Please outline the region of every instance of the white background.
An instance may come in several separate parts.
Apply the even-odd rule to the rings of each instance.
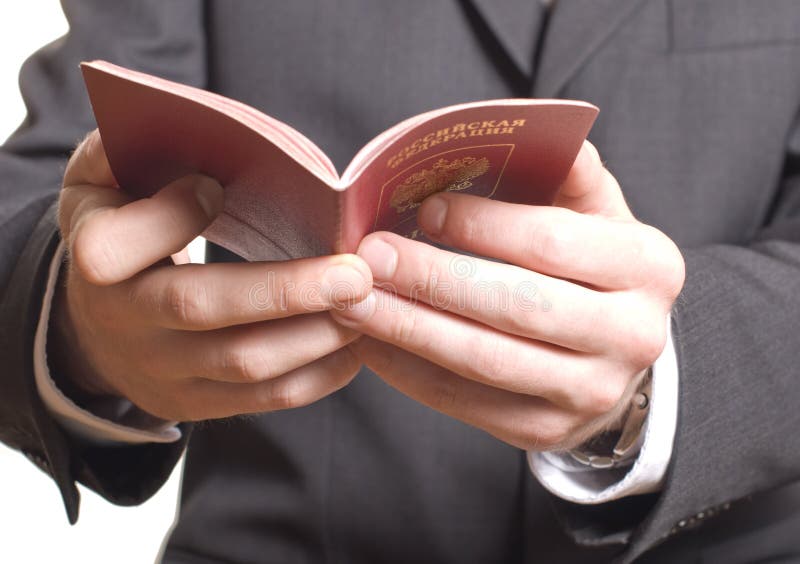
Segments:
[[[153,562],[157,554],[163,537],[173,520],[180,473],[175,472],[165,487],[150,501],[138,508],[119,508],[109,504],[85,488],[81,488],[82,502],[80,521],[75,527],[69,526],[60,496],[54,483],[21,455],[0,444],[0,562],[7,564],[27,563],[138,564]],[[17,88],[17,75],[21,64],[26,57],[41,46],[66,32],[67,24],[56,0],[26,0],[17,2],[4,2],[0,8],[0,141],[4,140],[20,123],[24,115],[24,107]]]

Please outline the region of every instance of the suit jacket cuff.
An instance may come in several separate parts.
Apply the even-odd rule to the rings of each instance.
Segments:
[[[528,452],[528,459],[531,470],[543,486],[554,495],[571,502],[581,504],[599,504],[638,494],[653,493],[660,489],[671,459],[673,442],[677,425],[679,376],[676,354],[671,332],[671,320],[667,318],[667,340],[665,348],[653,367],[653,385],[650,411],[642,431],[641,448],[632,466],[620,469],[596,469],[576,466],[569,463],[569,455],[565,453],[540,452]]]
[[[180,424],[183,437],[177,442],[164,444],[152,443],[111,447],[77,443],[52,416],[45,406],[35,384],[33,351],[37,324],[47,283],[49,266],[59,243],[56,214],[57,206],[54,201],[30,234],[2,296],[4,321],[0,326],[0,350],[5,371],[4,394],[0,395],[0,440],[20,451],[54,479],[62,495],[70,522],[77,522],[80,496],[75,482],[79,481],[110,501],[122,505],[138,504],[153,495],[167,479],[181,455],[191,431],[191,425]]]
[[[181,432],[174,422],[165,421],[149,415],[124,398],[101,398],[88,410],[79,406],[63,393],[52,378],[47,360],[47,337],[52,300],[58,281],[60,269],[65,252],[65,245],[63,240],[57,248],[49,267],[47,283],[34,339],[33,360],[34,373],[37,390],[47,410],[72,437],[97,446],[110,446],[118,444],[167,443],[178,441],[181,437]]]

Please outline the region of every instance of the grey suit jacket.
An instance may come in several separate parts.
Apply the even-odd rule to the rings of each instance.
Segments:
[[[104,448],[76,444],[49,418],[34,390],[32,371],[32,342],[47,265],[58,239],[53,207],[66,154],[93,124],[77,67],[78,60],[101,58],[235,97],[294,125],[317,142],[341,168],[370,137],[403,118],[439,106],[476,99],[516,96],[579,98],[595,103],[603,110],[591,135],[638,218],[665,231],[680,245],[687,263],[687,283],[673,314],[681,382],[679,422],[672,461],[662,492],[586,508],[552,498],[532,479],[521,452],[405,398],[365,371],[346,389],[307,408],[203,425],[190,434],[179,521],[166,548],[166,562],[610,562],[710,562],[793,561],[800,558],[800,409],[800,336],[800,4],[793,0],[560,0],[547,20],[533,1],[294,2],[150,0],[133,3],[63,0],[73,31],[26,62],[21,78],[30,116],[0,153],[0,365],[0,439],[25,453],[59,484],[71,522],[78,515],[77,479],[119,505],[139,503],[159,488],[186,444]]]

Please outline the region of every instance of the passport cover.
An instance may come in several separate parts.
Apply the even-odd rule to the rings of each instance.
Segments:
[[[528,99],[489,100],[450,106],[414,116],[381,133],[361,149],[341,175],[320,149],[295,129],[244,104],[213,93],[99,61],[80,64],[110,165],[120,187],[136,197],[149,197],[171,181],[196,171],[216,178],[225,188],[225,207],[203,236],[251,261],[307,257],[340,252],[354,252],[363,236],[375,230],[389,230],[413,238],[423,238],[416,224],[416,210],[425,197],[440,191],[453,191],[531,205],[549,205],[568,172],[599,110],[593,105],[579,101]]]

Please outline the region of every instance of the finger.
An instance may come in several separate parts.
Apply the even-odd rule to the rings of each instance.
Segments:
[[[419,224],[431,239],[473,253],[503,260],[530,270],[565,279],[580,281],[595,287],[609,289],[627,289],[649,283],[655,274],[653,268],[661,264],[664,254],[673,252],[668,239],[654,228],[632,221],[617,221],[578,213],[563,208],[520,205],[457,194],[440,194],[429,198],[421,206],[418,217]]]
[[[358,252],[370,267],[378,285],[416,301],[420,300],[430,305],[474,320],[508,333],[540,340],[581,351],[596,352],[607,350],[616,343],[617,335],[614,331],[598,332],[599,323],[609,328],[622,319],[615,310],[615,297],[555,278],[545,276],[511,265],[460,255],[388,233],[371,234],[361,242]]]
[[[66,186],[62,189],[59,199],[59,227],[63,239],[70,242],[79,222],[86,219],[92,215],[104,210],[116,209],[130,203],[135,200],[117,188],[88,184],[75,184]]]
[[[206,228],[221,210],[224,196],[222,188],[215,180],[199,175],[189,175],[173,182],[151,197],[134,201],[120,207],[92,204],[81,208],[79,217],[72,219],[73,235],[71,243],[72,260],[84,278],[93,284],[108,285],[122,281],[182,249]],[[95,193],[99,200],[105,200]]]
[[[191,258],[189,252],[189,247],[187,246],[182,249],[170,257],[174,264],[179,265],[192,263]]]
[[[436,310],[422,303],[412,303],[401,297],[375,288],[364,301],[352,307],[332,312],[334,319],[364,334],[399,347],[474,381],[516,393],[539,396],[565,407],[583,407],[584,398],[576,392],[596,385],[614,388],[620,381],[624,387],[621,377],[614,377],[606,382],[598,379],[598,360],[596,356],[581,353],[503,333],[459,316]],[[626,372],[620,368],[619,375]]]
[[[371,289],[372,277],[368,266],[356,255],[335,255],[269,263],[225,263],[198,265],[160,266],[147,270],[120,287],[117,296],[131,305],[130,318],[144,324],[184,330],[207,330],[286,317],[299,314],[322,311],[363,299]]]
[[[304,366],[277,378],[254,384],[239,384],[200,379],[192,383],[181,397],[179,405],[168,405],[164,408],[173,420],[185,421],[220,418],[243,414],[267,412],[301,407],[312,403],[344,387],[358,372],[360,362],[349,349],[343,348],[309,365]]]
[[[63,181],[64,186],[80,184],[88,184],[107,187],[116,187],[117,183],[113,174],[104,149],[99,131],[96,129],[87,135],[85,139],[78,146],[68,162]]]
[[[620,187],[614,176],[605,168],[598,152],[592,143],[585,141],[567,177],[560,188],[553,205],[570,209],[579,213],[599,215],[611,218],[632,219],[632,215],[625,201]]]
[[[571,428],[572,419],[568,413],[542,398],[510,392],[462,378],[450,371],[410,353],[375,339],[365,337],[350,345],[361,360],[390,385],[411,398],[431,408],[486,431],[503,441],[525,450],[544,450],[556,446]]]
[[[360,334],[335,322],[326,312],[262,323],[257,323],[204,332],[178,332],[169,339],[168,349],[169,355],[164,364],[170,368],[166,372],[178,378],[201,377],[212,380],[240,383],[256,383],[280,377],[284,374],[311,363],[340,349],[358,338]]]
[[[118,188],[105,152],[99,132],[96,128],[79,144],[67,164],[59,204],[59,212],[60,230],[63,238],[68,239],[73,230],[77,219],[106,208],[117,208],[134,200]]]

